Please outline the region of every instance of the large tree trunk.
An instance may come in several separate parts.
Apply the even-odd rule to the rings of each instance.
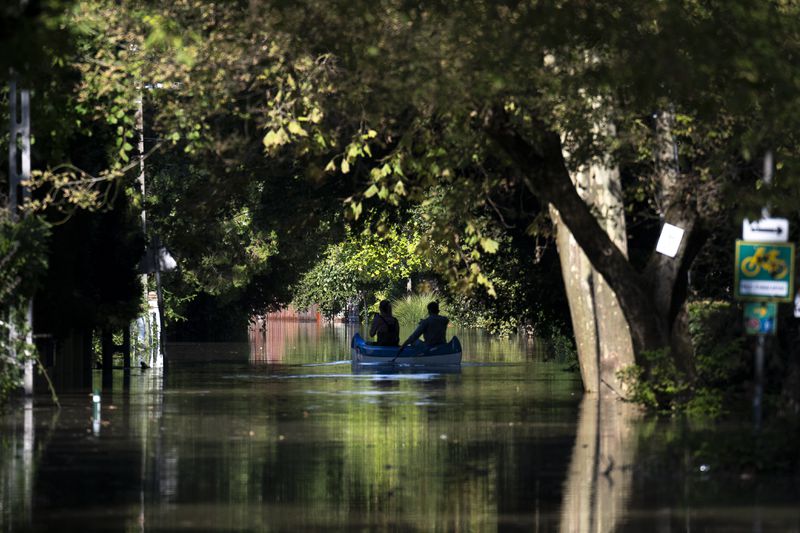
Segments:
[[[623,388],[617,377],[617,371],[635,362],[629,328],[615,295],[603,278],[591,265],[567,226],[562,222],[557,210],[552,205],[550,211],[556,227],[556,239],[578,352],[580,366],[584,387],[587,392],[602,392],[610,389],[619,394]],[[627,252],[627,240],[618,169],[600,162],[594,162],[572,174],[572,180],[584,200],[591,205],[601,225],[623,253]]]
[[[579,364],[583,384],[585,392],[597,392],[600,387],[600,376],[598,371],[599,351],[599,338],[592,294],[592,281],[594,271],[587,257],[583,253],[569,230],[561,221],[557,210],[551,206],[550,211],[555,226],[557,246],[565,289],[569,306],[572,326],[575,338]]]

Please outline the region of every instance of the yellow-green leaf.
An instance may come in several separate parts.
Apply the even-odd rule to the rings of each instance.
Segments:
[[[290,133],[303,137],[307,136],[308,134],[305,129],[301,126],[299,122],[295,120],[289,122],[287,127]]]
[[[364,195],[366,198],[370,198],[376,194],[378,193],[378,187],[374,184],[373,184],[365,191]]]
[[[351,204],[351,208],[353,212],[354,217],[357,221],[362,211],[362,204],[359,202],[355,202]]]
[[[481,238],[480,243],[481,247],[488,253],[492,254],[496,253],[499,247],[499,243],[491,238]]]
[[[263,143],[266,148],[269,149],[279,144],[278,137],[277,133],[274,130],[270,129],[263,139]]]

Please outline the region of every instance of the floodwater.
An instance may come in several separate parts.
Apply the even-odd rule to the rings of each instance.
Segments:
[[[115,371],[113,387],[101,391],[96,404],[88,392],[62,394],[60,411],[42,394],[0,416],[0,531],[549,531],[572,532],[639,531],[800,531],[800,502],[796,477],[719,471],[705,452],[684,441],[681,422],[645,418],[627,403],[582,395],[577,375],[562,361],[553,361],[545,345],[523,339],[496,339],[474,332],[459,332],[465,353],[461,369],[353,369],[348,361],[350,329],[306,323],[275,322],[248,344],[169,344],[165,371]],[[717,431],[734,439],[743,427],[727,426]]]

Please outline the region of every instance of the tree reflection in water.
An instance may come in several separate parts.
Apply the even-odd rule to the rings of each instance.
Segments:
[[[564,493],[560,531],[567,533],[590,531],[614,531],[624,516],[631,489],[632,468],[636,452],[636,424],[641,415],[634,405],[603,394],[586,394],[581,401],[576,438]]]

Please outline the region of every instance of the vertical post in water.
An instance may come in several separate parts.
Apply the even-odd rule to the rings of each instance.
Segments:
[[[765,355],[765,336],[761,333],[757,338],[754,363],[755,365],[755,377],[754,375],[755,384],[753,402],[754,426],[756,431],[759,431],[761,427],[762,417],[763,380],[763,374]]]
[[[17,219],[19,215],[18,210],[20,203],[30,198],[30,190],[28,183],[30,176],[30,92],[27,88],[18,90],[13,72],[9,83],[10,123],[9,158],[9,210],[13,219]],[[33,395],[33,361],[29,357],[24,363],[23,389],[26,395]],[[24,312],[26,327],[26,342],[30,345],[33,341],[33,303],[30,299],[26,305]],[[11,337],[15,340],[18,333],[12,325]],[[11,320],[12,324],[14,317],[10,316]],[[20,200],[20,191],[23,196]]]
[[[159,238],[155,238],[154,241],[155,276],[158,312],[158,320],[159,326],[158,333],[159,335],[158,340],[159,354],[158,358],[160,367],[164,367],[164,360],[166,356],[164,326],[164,302],[161,278],[162,246],[161,242]]]
[[[147,241],[146,207],[145,203],[146,199],[145,174],[144,148],[144,129],[143,106],[143,88],[139,87],[139,95],[135,117],[136,127],[138,134],[138,139],[137,146],[139,161],[139,174],[137,180],[139,184],[141,199],[141,221],[142,231],[146,244]],[[137,359],[139,359],[137,366],[144,364],[148,366],[153,364],[145,354],[150,354],[149,350],[142,350],[142,340],[145,344],[149,342],[149,335],[143,339],[137,339],[140,341],[137,345]],[[149,315],[148,302],[148,286],[147,261],[145,261],[145,271],[141,276],[141,281],[145,306],[145,309],[142,314],[146,319]]]

